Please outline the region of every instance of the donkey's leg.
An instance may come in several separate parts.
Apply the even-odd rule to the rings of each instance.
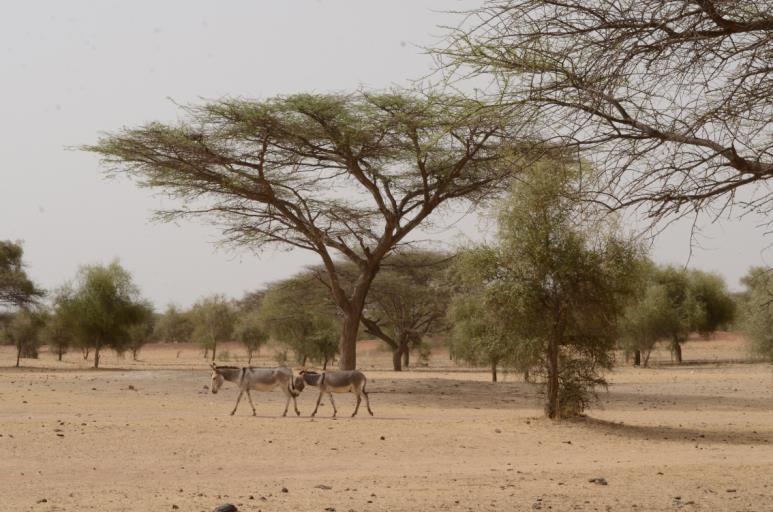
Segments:
[[[322,391],[320,391],[316,404],[315,408],[311,415],[311,417],[314,417],[316,415],[318,408],[320,404],[321,399],[324,392]]]
[[[250,390],[248,389],[246,392],[249,402],[253,412],[253,416],[256,416],[256,411],[253,402],[251,398]]]
[[[233,410],[231,411],[230,415],[234,415],[238,407],[238,406],[243,394],[244,394],[244,389],[240,390],[236,403]]]
[[[332,417],[335,418],[337,414],[337,410],[335,405],[332,392],[330,392],[328,393],[334,412]]]
[[[295,395],[291,393],[291,397],[293,402],[294,408],[295,411],[297,416],[300,416],[300,412],[297,406],[296,396]]]
[[[286,417],[289,406],[290,400],[290,396],[287,396],[285,408],[282,415],[284,417]]]
[[[351,417],[355,417],[358,412],[361,402],[361,398],[360,393],[361,395],[361,390],[356,388],[354,392],[356,396],[356,404],[355,409],[351,416]]]
[[[367,392],[365,390],[363,385],[362,392],[362,393],[365,397],[367,409],[370,415],[373,416],[373,413],[370,406],[369,401],[369,397]]]

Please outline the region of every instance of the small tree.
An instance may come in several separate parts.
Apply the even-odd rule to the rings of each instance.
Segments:
[[[45,323],[44,315],[40,312],[35,312],[23,307],[15,313],[10,321],[5,328],[5,332],[4,337],[15,346],[17,354],[16,363],[16,367],[20,367],[20,358],[31,358],[36,359],[38,356],[38,348],[41,342],[40,334]]]
[[[260,309],[260,318],[273,338],[293,351],[298,362],[303,365],[309,361],[322,362],[324,369],[338,352],[338,344],[339,322],[336,317],[336,312],[323,288],[319,284],[314,271],[308,271],[272,285],[267,290]]]
[[[620,238],[615,225],[601,222],[578,201],[578,187],[584,177],[580,165],[559,157],[536,165],[515,184],[500,216],[498,245],[468,253],[467,274],[468,286],[481,291],[481,303],[501,326],[510,343],[537,347],[534,352],[529,348],[515,352],[540,353],[538,370],[544,374],[546,383],[546,416],[554,418],[580,413],[589,404],[596,386],[605,384],[601,371],[611,366],[611,350],[616,339],[616,322],[625,299],[629,294],[638,266],[639,251],[636,246]],[[496,332],[485,337],[497,340]]]
[[[452,326],[451,335],[447,340],[450,355],[452,359],[465,361],[474,365],[485,365],[491,369],[492,382],[497,382],[498,378],[497,367],[513,368],[523,372],[528,381],[531,369],[539,365],[539,343],[529,339],[517,339],[520,333],[509,328],[509,324],[502,322],[498,315],[501,310],[493,310],[487,303],[486,291],[475,275],[480,275],[481,267],[473,269],[467,266],[471,264],[476,266],[485,261],[492,262],[488,248],[479,248],[468,252],[462,253],[455,264],[455,273],[461,283],[473,284],[456,293],[449,310],[449,319]]]
[[[621,335],[623,346],[627,353],[634,352],[634,366],[648,366],[649,359],[652,351],[659,340],[666,339],[679,330],[680,318],[677,310],[673,308],[668,296],[667,290],[664,286],[653,283],[646,284],[643,293],[626,307],[621,324]]]
[[[193,339],[203,346],[205,353],[204,357],[207,358],[208,350],[212,351],[211,361],[215,361],[218,343],[229,340],[233,332],[235,315],[232,307],[223,295],[214,295],[200,300],[191,308],[191,317],[194,328],[192,334]]]
[[[107,266],[97,265],[85,266],[79,270],[74,287],[64,287],[60,292],[57,306],[62,309],[67,317],[73,319],[73,326],[78,340],[82,347],[94,349],[94,369],[99,367],[101,350],[108,347],[120,352],[125,351],[129,341],[128,329],[141,320],[146,307],[140,297],[139,291],[133,282],[131,274],[116,261]]]
[[[234,337],[245,346],[248,353],[248,365],[251,363],[254,353],[258,352],[263,345],[268,341],[269,337],[268,332],[263,324],[259,311],[251,310],[240,312],[236,321],[234,331]]]
[[[169,304],[164,312],[158,318],[155,323],[154,330],[154,337],[160,341],[169,342],[185,342],[191,339],[194,327],[190,314],[182,311],[174,304]]]
[[[689,273],[689,285],[690,295],[697,304],[699,309],[696,315],[693,328],[706,338],[719,329],[727,326],[735,319],[735,303],[725,284],[724,279],[719,275],[692,269]]]
[[[382,340],[391,348],[393,355],[393,370],[399,371],[408,366],[411,345],[418,348],[424,336],[444,330],[449,297],[444,275],[448,268],[451,259],[448,254],[418,250],[410,250],[395,254],[386,259],[382,268],[373,283],[362,319],[366,332]]]
[[[769,268],[753,267],[742,280],[745,288],[741,301],[742,305],[742,312],[741,325],[744,332],[751,343],[752,350],[757,354],[773,361],[773,270]]]
[[[156,318],[151,304],[145,301],[139,308],[137,321],[128,328],[128,343],[126,348],[132,352],[132,359],[137,362],[137,356],[142,347],[151,341],[153,337]]]
[[[53,309],[46,322],[42,335],[50,350],[54,351],[57,355],[58,360],[61,361],[63,356],[76,341],[77,319],[71,316],[74,312],[72,308],[62,304],[62,301],[67,300],[67,294],[63,297],[58,292],[54,299]]]

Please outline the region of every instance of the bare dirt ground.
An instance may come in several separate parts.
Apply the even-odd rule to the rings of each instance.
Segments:
[[[773,374],[771,364],[738,362],[749,358],[740,338],[726,333],[710,341],[691,340],[683,349],[687,362],[699,360],[703,363],[670,366],[668,351],[653,354],[654,369],[620,367],[610,374],[611,387],[585,419],[555,423],[542,419],[539,391],[512,373],[493,385],[487,372],[456,368],[440,350],[427,367],[398,374],[387,371],[389,356],[372,343],[361,343],[359,358],[368,375],[375,418],[364,412],[352,420],[353,396],[338,395],[339,419],[333,421],[327,401],[315,420],[309,418],[317,394],[308,389],[299,399],[302,417],[280,417],[285,402],[280,392],[254,394],[258,416],[252,417],[246,400],[233,418],[228,415],[237,393],[228,383],[217,396],[208,392],[209,376],[199,350],[187,345],[147,346],[137,362],[104,354],[105,369],[93,372],[77,353],[68,354],[61,364],[45,351],[39,360],[24,360],[24,369],[9,368],[15,361],[11,347],[0,347],[0,511],[211,511],[217,504],[234,503],[241,511],[548,510],[655,510],[756,511],[773,510]],[[223,354],[234,364],[244,364],[242,351],[230,345]],[[252,363],[272,366],[270,353]],[[603,477],[609,485],[588,482]]]

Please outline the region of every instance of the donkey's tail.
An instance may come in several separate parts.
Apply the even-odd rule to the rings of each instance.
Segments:
[[[288,385],[288,389],[290,393],[293,397],[298,397],[300,394],[300,392],[296,390],[294,382],[295,378],[291,374],[291,377]]]

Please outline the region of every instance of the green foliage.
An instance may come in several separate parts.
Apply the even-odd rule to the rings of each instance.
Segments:
[[[130,345],[129,329],[133,325],[142,321],[147,311],[147,304],[143,302],[130,274],[115,260],[110,266],[94,265],[82,267],[77,274],[75,284],[61,289],[55,300],[55,308],[68,319],[67,323],[74,331],[74,336],[80,346],[94,349],[94,368],[98,367],[101,348],[108,347],[120,353],[124,352]]]
[[[37,298],[42,297],[44,292],[36,287],[26,274],[23,264],[23,249],[20,243],[0,240],[0,306],[23,306],[33,304]]]
[[[13,314],[12,318],[3,329],[0,333],[5,340],[16,347],[17,353],[17,358],[16,365],[18,368],[20,358],[38,358],[38,351],[41,341],[41,332],[45,323],[45,315],[41,312],[32,311],[26,308],[22,308]]]
[[[492,109],[479,100],[430,92],[396,90],[383,93],[358,91],[346,94],[300,94],[270,98],[262,101],[230,98],[184,109],[184,120],[174,125],[153,123],[102,137],[96,144],[82,149],[100,154],[112,171],[129,174],[143,186],[161,189],[183,203],[159,214],[164,221],[203,215],[216,220],[228,242],[256,247],[274,244],[309,250],[319,255],[330,286],[328,294],[341,315],[341,366],[353,370],[356,364],[355,343],[369,289],[383,262],[443,205],[467,201],[477,204],[502,191],[511,176],[519,170],[533,146],[517,108]],[[353,264],[357,274],[347,289],[337,279],[340,268],[336,255]]]
[[[218,342],[229,340],[233,332],[236,317],[234,309],[222,295],[214,295],[200,300],[191,307],[190,315],[193,325],[192,338],[207,350],[212,350],[212,361],[215,360]]]
[[[425,250],[405,250],[387,257],[373,282],[368,296],[362,321],[367,333],[376,336],[387,344],[393,350],[393,368],[398,371],[402,369],[401,358],[405,357],[411,349],[420,347],[424,336],[444,332],[447,327],[445,320],[450,296],[446,274],[452,258],[448,254]],[[344,278],[354,278],[344,274]]]
[[[672,266],[656,267],[650,265],[644,278],[643,288],[645,292],[629,305],[624,323],[623,344],[628,349],[649,352],[659,339],[669,339],[678,363],[682,360],[682,346],[691,332],[698,332],[706,336],[734,320],[735,306],[732,298],[720,276],[702,271],[681,269]]]
[[[275,341],[293,351],[296,360],[304,365],[308,360],[325,364],[337,355],[340,329],[339,322],[335,316],[335,309],[330,302],[324,288],[320,287],[314,272],[306,272],[289,279],[276,283],[268,288],[259,311],[260,320]]]
[[[722,277],[716,274],[694,270],[689,272],[689,292],[696,305],[696,312],[693,318],[692,328],[706,337],[720,328],[726,327],[735,319],[735,303]]]
[[[250,364],[254,353],[258,351],[269,340],[269,335],[258,310],[250,310],[240,312],[236,321],[234,331],[234,335],[235,339],[243,344],[247,350],[249,359],[248,364]]]
[[[194,328],[193,322],[189,313],[181,311],[175,304],[169,304],[163,314],[159,315],[155,323],[154,332],[154,337],[160,341],[167,342],[185,342],[191,339]]]
[[[680,328],[680,319],[678,311],[673,308],[665,286],[652,282],[645,284],[643,293],[626,307],[621,324],[621,338],[624,349],[628,352],[640,351],[643,355],[643,366],[647,366],[651,352],[659,340],[666,339],[674,332],[678,332]]]
[[[54,297],[54,304],[50,315],[48,315],[47,320],[42,335],[44,342],[49,346],[49,350],[56,353],[59,360],[61,361],[63,355],[77,342],[77,318],[73,307],[69,307],[63,303],[68,300],[71,294],[68,291],[63,294],[60,290]]]
[[[133,359],[137,361],[137,354],[145,344],[149,343],[153,338],[156,318],[151,304],[146,302],[139,305],[138,316],[135,323],[130,326],[128,330],[128,342],[126,348],[132,352]]]
[[[741,325],[745,334],[750,341],[753,352],[773,362],[773,271],[769,268],[755,267],[750,269],[746,276],[741,280],[746,288],[741,299],[742,311]]]
[[[577,413],[587,407],[595,387],[604,383],[601,371],[611,366],[611,352],[617,336],[617,321],[625,297],[631,294],[640,259],[640,248],[620,236],[616,225],[600,218],[579,199],[579,186],[585,177],[579,164],[568,162],[558,155],[537,164],[514,184],[508,201],[504,203],[499,222],[499,241],[495,246],[478,248],[463,254],[458,270],[465,295],[455,300],[452,314],[462,321],[454,330],[455,351],[471,358],[477,348],[488,354],[508,356],[511,361],[545,376],[547,390],[546,413],[551,418]]]

